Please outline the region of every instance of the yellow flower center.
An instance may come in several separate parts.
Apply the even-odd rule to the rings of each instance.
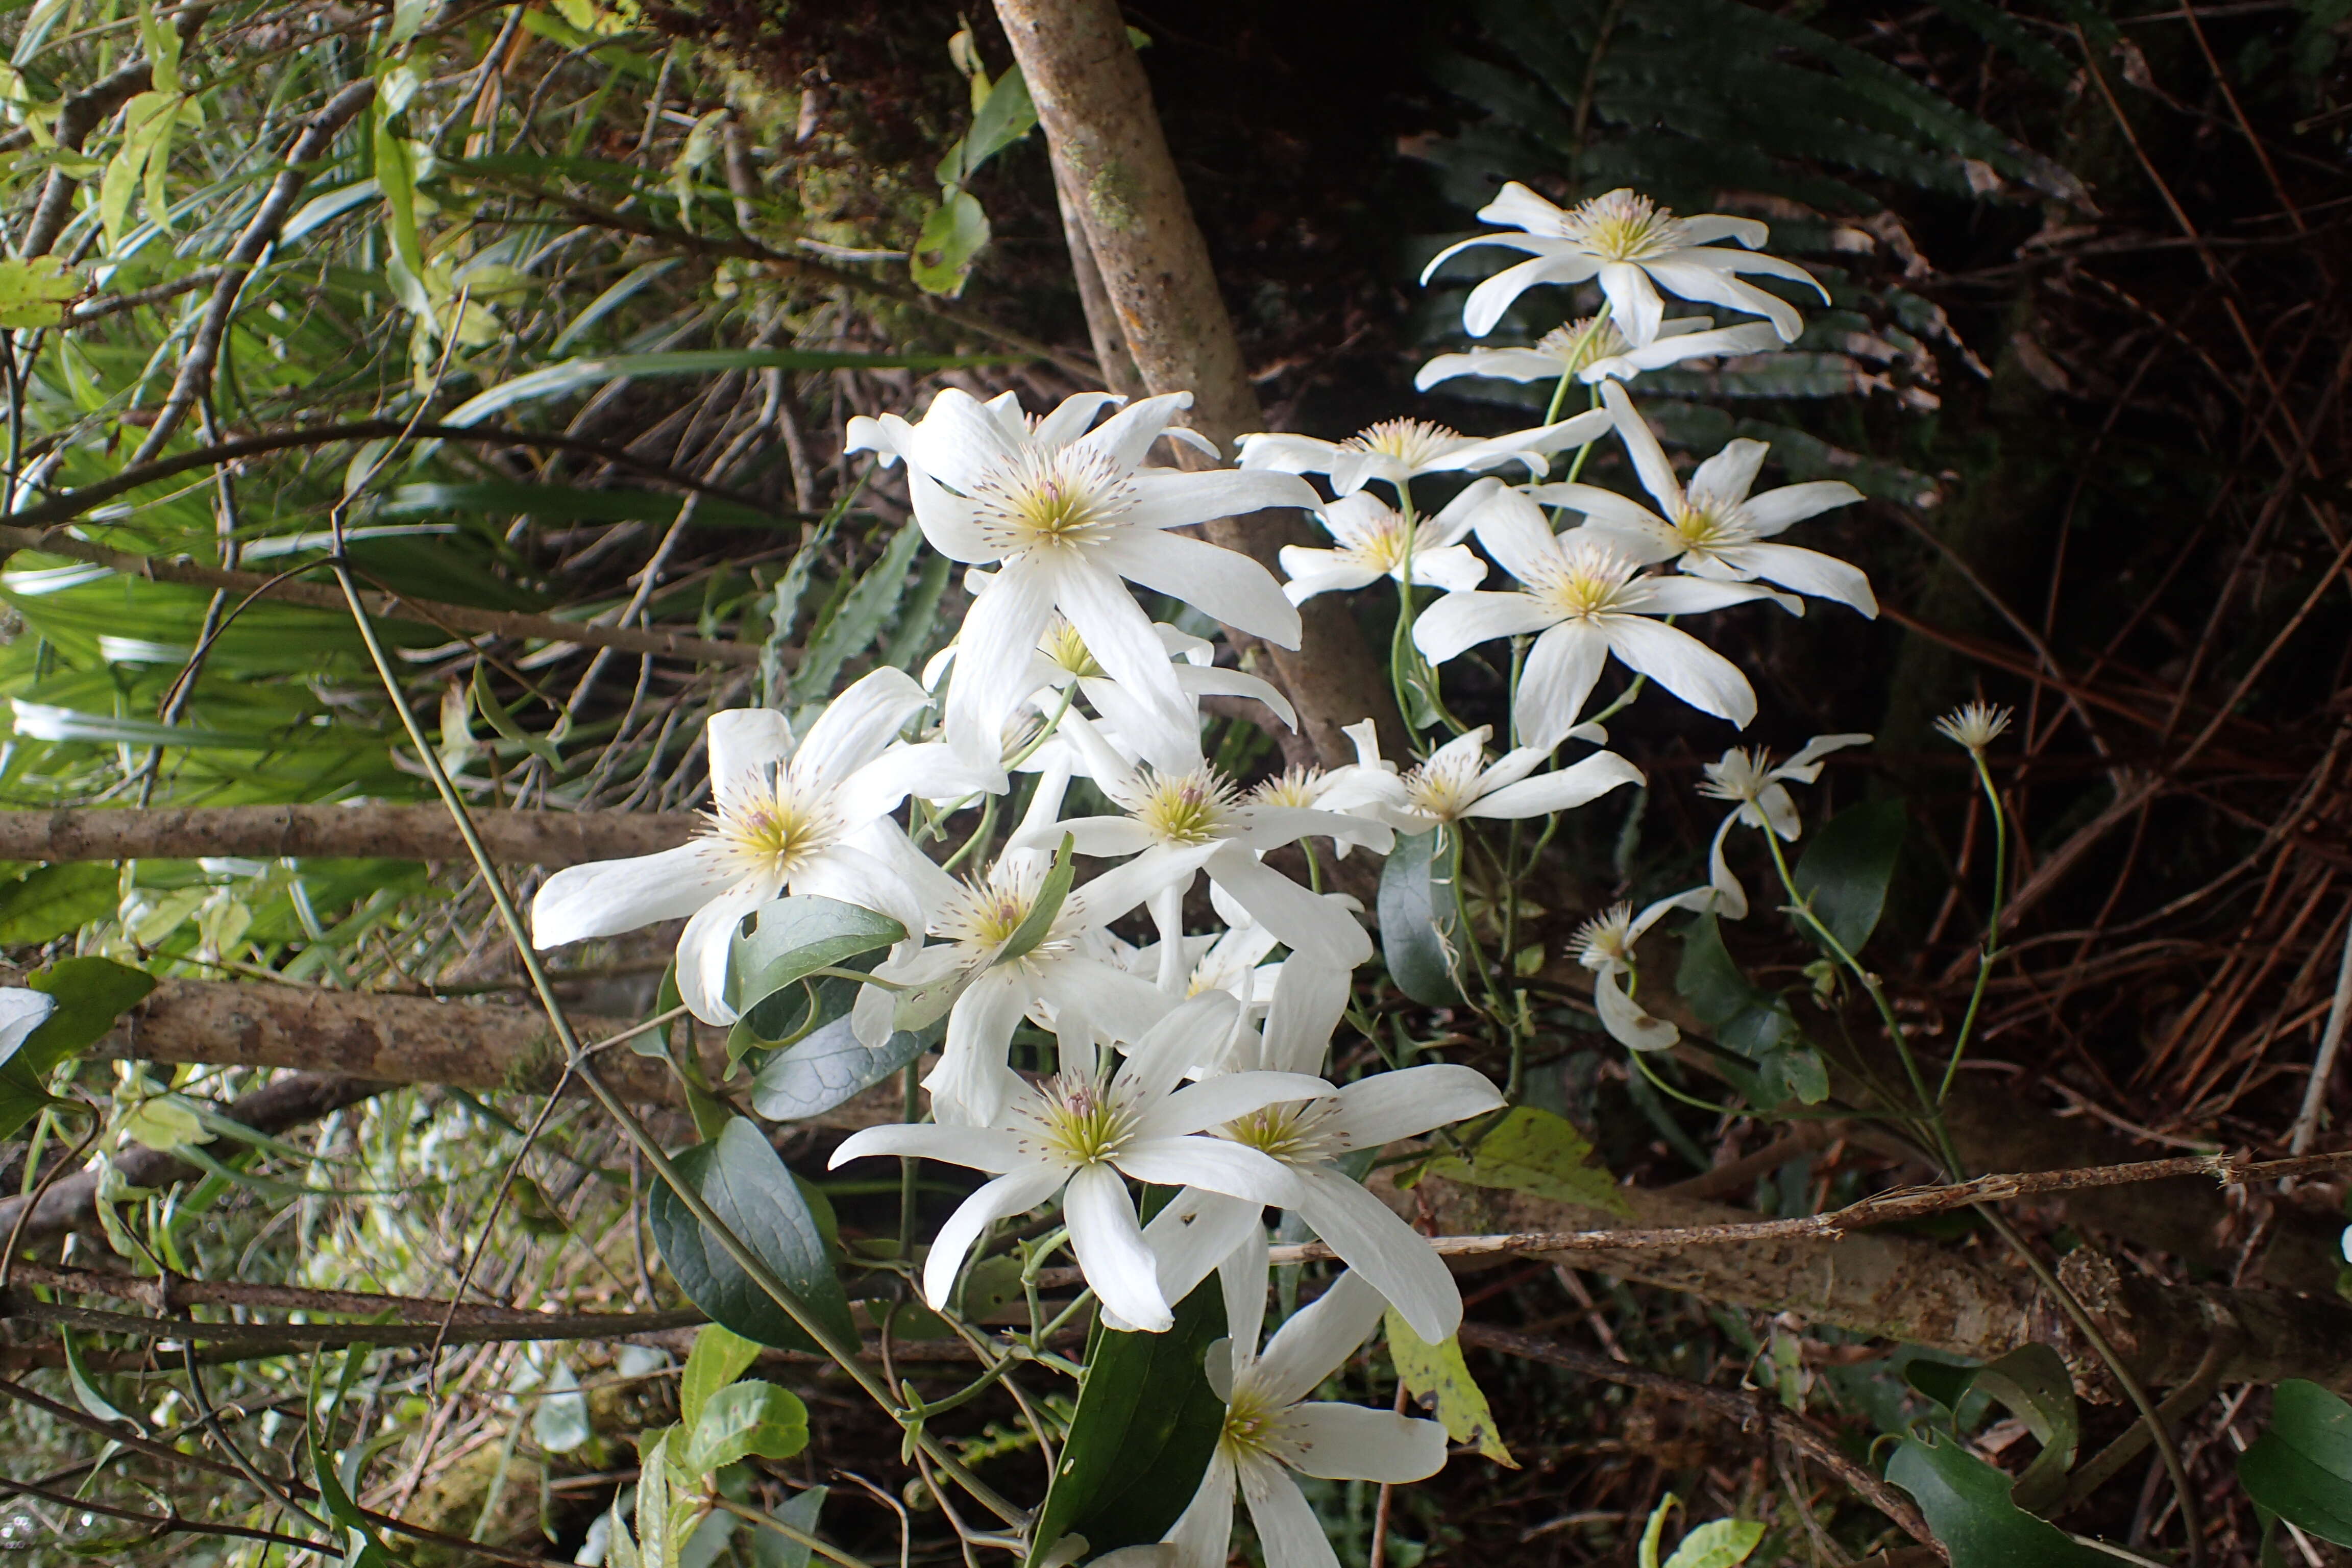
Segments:
[[[1634,583],[1638,565],[1603,544],[1571,537],[1560,541],[1558,550],[1538,560],[1524,587],[1565,619],[1590,620],[1629,611],[1647,596]]]
[[[961,882],[943,904],[935,921],[935,933],[960,945],[989,952],[1004,945],[1027,920],[1035,906],[1046,869],[1043,861],[1027,859],[1011,864],[999,863],[983,876]],[[1030,959],[1056,956],[1069,950],[1062,930],[1077,905],[1075,896],[1066,900],[1045,940],[1025,956]]]
[[[1028,1124],[1020,1131],[1020,1146],[1024,1153],[1040,1154],[1071,1166],[1099,1163],[1115,1158],[1134,1138],[1140,1119],[1137,1109],[1089,1076],[1063,1074],[1038,1084],[1035,1094],[1013,1110],[1015,1120]]]
[[[1118,520],[1138,503],[1135,487],[1109,456],[1087,447],[1066,447],[1051,450],[1028,449],[996,465],[973,483],[971,496],[976,510],[975,522],[989,543],[1008,556],[1034,548],[1078,548],[1099,542],[1117,531]]]
[[[1705,556],[1754,542],[1758,535],[1741,502],[1697,489],[1687,493],[1673,522],[1676,532],[1688,552]]]
[[[1077,679],[1101,678],[1106,673],[1094,658],[1074,626],[1066,619],[1058,617],[1041,639],[1040,649],[1054,665]]]
[[[1151,775],[1131,814],[1160,843],[1175,847],[1202,846],[1221,837],[1235,795],[1232,784],[1213,769],[1204,768],[1175,775]]]
[[[1335,1158],[1348,1151],[1351,1144],[1344,1133],[1330,1124],[1340,1108],[1339,1100],[1329,1098],[1269,1106],[1223,1124],[1220,1135],[1287,1164],[1307,1164]]]
[[[1417,419],[1403,418],[1380,422],[1340,443],[1341,447],[1399,458],[1410,468],[1418,468],[1440,457],[1464,442],[1465,437],[1449,427]]]
[[[1286,1407],[1276,1405],[1251,1388],[1236,1387],[1229,1403],[1219,1441],[1230,1458],[1273,1454],[1277,1436],[1285,1425]]]
[[[1561,216],[1560,232],[1591,254],[1610,262],[1639,262],[1656,259],[1683,247],[1684,224],[1649,200],[1628,190],[1618,190],[1583,203]]]
[[[1314,808],[1325,773],[1320,768],[1294,764],[1278,776],[1261,783],[1251,793],[1250,798],[1256,803],[1276,806]]]
[[[1581,924],[1571,939],[1579,951],[1580,961],[1585,967],[1598,971],[1630,963],[1633,955],[1630,931],[1633,916],[1631,904],[1620,902]]]
[[[1770,781],[1769,754],[1763,751],[1737,748],[1727,751],[1718,762],[1702,765],[1703,778],[1696,787],[1700,795],[1719,800],[1752,804]]]
[[[703,837],[718,843],[743,874],[763,874],[789,881],[839,839],[844,828],[826,792],[798,782],[788,764],[770,775],[755,777],[723,794],[718,809],[708,816]]]
[[[1596,361],[1629,353],[1631,346],[1612,321],[1590,317],[1574,320],[1548,332],[1535,346],[1538,352],[1559,360],[1566,375],[1580,373]]]
[[[1478,798],[1476,784],[1483,768],[1483,757],[1477,752],[1469,752],[1433,759],[1412,771],[1402,781],[1409,805],[1415,811],[1443,822],[1454,821]]]

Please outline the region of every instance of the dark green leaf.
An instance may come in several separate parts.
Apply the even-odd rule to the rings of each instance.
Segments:
[[[44,1084],[14,1061],[0,1067],[0,1138],[9,1137],[48,1105],[68,1103],[57,1100],[47,1093]]]
[[[2011,1478],[1948,1439],[1932,1443],[1905,1436],[1887,1465],[1886,1479],[1913,1495],[1937,1540],[1950,1551],[1952,1568],[2112,1568],[2115,1558],[2080,1544],[2054,1526],[2020,1509],[2010,1498]]]
[[[1908,817],[1900,801],[1878,801],[1853,807],[1839,815],[1814,836],[1794,868],[1791,879],[1817,919],[1849,953],[1858,953],[1879,921]]]
[[[1000,964],[1024,958],[1045,940],[1067,897],[1074,879],[1074,836],[1066,831],[1030,910],[1003,944],[992,963]]]
[[[991,233],[989,222],[979,202],[965,190],[944,190],[941,202],[926,214],[915,247],[909,273],[919,287],[931,294],[953,295],[960,290],[980,250],[987,245]]]
[[[752,1536],[752,1552],[755,1568],[809,1568],[812,1548],[774,1530],[760,1529]],[[782,1506],[772,1510],[772,1517],[804,1535],[814,1535],[828,1489],[814,1486],[796,1494]]]
[[[967,179],[996,153],[1024,138],[1038,121],[1035,109],[1019,66],[1013,65],[992,85],[985,100],[977,107],[970,131],[962,141],[961,178]]]
[[[28,986],[55,997],[57,1008],[24,1042],[9,1062],[43,1079],[56,1066],[106,1037],[120,1016],[146,998],[156,984],[153,975],[100,957],[66,958],[27,977]]]
[[[1426,1006],[1460,1005],[1461,997],[1454,977],[1457,910],[1454,885],[1458,852],[1442,829],[1421,835],[1399,836],[1383,868],[1378,901],[1382,953],[1391,978],[1407,997]]]
[[[1066,1441],[1034,1532],[1029,1568],[1034,1568],[1055,1543],[1072,1533],[1084,1536],[1093,1555],[1161,1539],[1190,1503],[1215,1448],[1226,1408],[1209,1385],[1202,1363],[1209,1346],[1226,1333],[1222,1286],[1213,1275],[1176,1307],[1172,1329],[1159,1334],[1107,1331],[1097,1333]]]
[[[681,1178],[692,1182],[720,1221],[796,1295],[808,1311],[844,1341],[856,1338],[847,1300],[833,1271],[825,1239],[797,1184],[752,1122],[740,1116],[730,1121],[715,1142],[680,1151],[670,1157]],[[746,1273],[664,1183],[648,1194],[647,1218],[662,1258],[685,1295],[715,1321],[741,1335],[774,1348],[811,1350],[817,1348],[779,1303]]]
[[[907,935],[902,925],[891,918],[860,907],[822,897],[798,896],[772,901],[759,907],[752,934],[733,936],[728,1001],[741,1014],[820,969],[838,966],[848,959],[895,944]]]
[[[476,663],[471,683],[474,704],[498,734],[524,747],[527,752],[542,759],[551,767],[561,767],[561,758],[551,740],[532,734],[524,729],[499,699],[487,679],[488,668],[488,663]]]
[[[1683,950],[1675,986],[1698,1018],[1713,1031],[1718,1042],[1754,1059],[1763,1059],[1797,1035],[1794,1020],[1780,996],[1754,985],[1739,969],[1723,943],[1717,916],[1703,913],[1681,932]]]
[[[0,884],[0,945],[40,944],[73,931],[90,921],[114,915],[120,900],[120,875],[116,867],[105,862],[84,861],[38,867],[11,883]]]
[[[2352,1546],[2352,1405],[2313,1382],[2292,1378],[2276,1386],[2271,1427],[2237,1458],[2238,1478],[2255,1502],[2307,1532],[2336,1545]]]
[[[929,1042],[920,1034],[899,1030],[879,1049],[869,1048],[855,1037],[849,1018],[841,1016],[761,1063],[751,1087],[751,1103],[759,1115],[780,1122],[804,1120],[835,1108],[908,1065],[923,1054]]]

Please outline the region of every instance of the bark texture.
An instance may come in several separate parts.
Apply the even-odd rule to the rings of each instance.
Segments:
[[[1082,226],[1091,259],[1142,382],[1152,395],[1188,390],[1194,395],[1190,425],[1224,447],[1265,424],[1239,343],[1155,110],[1150,89],[1115,0],[999,0],[996,6],[1046,132],[1058,184]],[[1235,647],[1261,648],[1271,675],[1296,705],[1313,758],[1329,766],[1353,761],[1353,750],[1340,728],[1373,716],[1397,752],[1402,744],[1384,673],[1338,595],[1323,595],[1303,606],[1304,637],[1299,650],[1286,650],[1235,634]],[[1281,544],[1308,542],[1303,520],[1286,511],[1211,521],[1203,531],[1215,543],[1247,553],[1275,571]]]
[[[2053,1344],[2067,1358],[2086,1397],[2113,1397],[2103,1368],[2028,1272],[2003,1257],[1895,1234],[1871,1231],[1833,1241],[1696,1247],[1677,1252],[1576,1252],[1557,1255],[1559,1262],[1734,1305],[1792,1314],[1849,1331],[1989,1359],[2030,1341]],[[2094,1247],[2083,1247],[2061,1260],[2060,1273],[2133,1371],[2150,1384],[2277,1381],[2295,1375],[2352,1392],[2352,1309],[2338,1300],[2261,1290],[2177,1286],[2123,1272]],[[1628,1223],[1626,1216],[1514,1193],[1459,1185],[1433,1178],[1389,1199],[1423,1229],[1444,1234],[1593,1228]],[[1758,1217],[1745,1211],[1639,1189],[1623,1189],[1633,1226],[1654,1226],[1728,1224]]]
[[[0,859],[49,862],[156,858],[319,857],[434,860],[467,858],[467,849],[443,805],[323,805],[135,810],[0,811]],[[599,811],[571,813],[479,810],[472,817],[488,848],[500,863],[559,868],[589,861],[652,854],[685,843],[700,826],[693,815]]]

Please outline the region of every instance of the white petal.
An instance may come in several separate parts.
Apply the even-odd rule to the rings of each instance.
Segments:
[[[25,986],[0,987],[0,1062],[12,1058],[27,1037],[55,1012],[58,1004],[54,996]]]
[[[1608,1035],[1635,1050],[1657,1050],[1670,1048],[1680,1040],[1676,1027],[1650,1015],[1623,992],[1622,976],[1611,972],[1595,975],[1594,989],[1596,1010]]]
[[[1222,622],[1288,648],[1297,647],[1301,635],[1298,613],[1266,568],[1246,555],[1194,539],[1174,534],[1135,531],[1108,541],[1093,552],[1095,558],[1130,580],[1179,599]]]
[[[1557,357],[1522,347],[1438,355],[1426,363],[1415,376],[1415,390],[1424,391],[1446,380],[1465,376],[1508,380],[1519,383],[1555,379],[1563,374],[1563,362]]]
[[[950,742],[971,766],[985,768],[1001,767],[1003,722],[1032,689],[1026,681],[1036,645],[1051,622],[1059,574],[1033,554],[1012,560],[969,608],[959,639],[960,652],[952,669],[945,702],[944,726]]]
[[[1452,1276],[1423,1239],[1368,1191],[1330,1166],[1297,1172],[1302,1191],[1301,1201],[1290,1206],[1348,1263],[1395,1307],[1418,1336],[1433,1345],[1451,1336],[1460,1325],[1462,1309],[1459,1293]]]
[[[1213,846],[1194,847],[1181,850],[1153,848],[1146,830],[1128,817],[1071,819],[1054,826],[1073,832],[1078,853],[1136,856],[1076,887],[1072,897],[1081,905],[1083,921],[1088,928],[1098,928],[1122,917],[1170,885],[1190,882],[1198,867],[1213,850]],[[1105,844],[1120,845],[1129,841],[1107,826],[1093,826],[1083,837],[1075,832],[1076,826],[1118,824],[1138,834],[1137,847],[1102,847]]]
[[[1171,1302],[1181,1301],[1228,1257],[1255,1236],[1262,1255],[1264,1246],[1263,1205],[1188,1188],[1164,1206],[1143,1229],[1144,1240],[1157,1259],[1158,1278],[1163,1298]],[[1229,1310],[1228,1326],[1235,1340],[1255,1337],[1255,1326],[1244,1326]],[[1259,1297],[1263,1300],[1264,1271],[1261,1268]]]
[[[1235,808],[1234,815],[1244,825],[1236,838],[1259,853],[1310,837],[1327,837],[1338,842],[1361,845],[1385,854],[1391,846],[1391,833],[1383,823],[1342,812],[1310,807],[1252,805]]]
[[[1132,470],[1143,463],[1151,447],[1179,414],[1191,407],[1193,399],[1191,392],[1176,392],[1140,399],[1129,405],[1074,444],[1106,454],[1121,470]]]
[[[1685,244],[1695,246],[1707,244],[1718,238],[1730,237],[1752,250],[1762,247],[1769,239],[1769,226],[1759,220],[1717,214],[1692,215],[1682,220],[1682,237]]]
[[[1291,1405],[1306,1398],[1356,1352],[1381,1323],[1387,1302],[1370,1280],[1350,1270],[1338,1276],[1323,1294],[1285,1321],[1258,1361],[1252,1381],[1255,1390],[1271,1404]]]
[[[1643,268],[1623,261],[1603,264],[1599,270],[1599,283],[1612,308],[1613,319],[1630,343],[1643,347],[1655,339],[1663,315],[1663,303]]]
[[[1746,515],[1762,535],[1775,534],[1795,522],[1864,499],[1861,491],[1842,481],[1811,481],[1775,489],[1747,501]]]
[[[1866,574],[1849,563],[1823,553],[1794,546],[1767,542],[1744,546],[1725,552],[1726,558],[1740,569],[1797,591],[1847,604],[1871,618],[1876,617],[1878,605]]]
[[[1591,443],[1611,428],[1612,419],[1604,411],[1592,410],[1540,428],[1514,432],[1459,446],[1424,465],[1423,471],[1460,470],[1479,471],[1516,460],[1524,462],[1536,474],[1547,471],[1541,454]]]
[[[1743,886],[1728,868],[1724,847],[1730,829],[1738,820],[1737,813],[1727,816],[1718,827],[1710,846],[1709,859],[1710,887],[1714,894],[1713,909],[1726,919],[1745,919],[1749,908]]]
[[[1530,501],[1570,508],[1616,531],[1629,533],[1646,542],[1660,534],[1674,540],[1673,531],[1665,521],[1650,509],[1615,492],[1580,482],[1558,482],[1527,487],[1523,493]],[[1678,552],[1682,545],[1676,539],[1668,553]],[[1639,559],[1664,559],[1664,555],[1635,557]]]
[[[1143,1239],[1131,1197],[1119,1175],[1106,1164],[1085,1165],[1073,1175],[1064,1195],[1064,1215],[1082,1273],[1105,1306],[1144,1332],[1162,1332],[1172,1325],[1172,1313],[1158,1285],[1156,1261]]]
[[[1523,668],[1514,710],[1514,721],[1521,745],[1548,752],[1558,745],[1578,722],[1606,663],[1611,639],[1601,630],[1586,623],[1564,622],[1544,632],[1534,643]]]
[[[541,950],[623,932],[662,921],[689,917],[740,877],[710,843],[698,841],[653,855],[564,868],[551,875],[535,896],[531,910],[532,945]]]
[[[1150,982],[1096,959],[1074,956],[1040,966],[1034,987],[1040,996],[1054,1008],[1057,1023],[1067,1028],[1074,1021],[1104,1038],[1126,1042],[1140,1038],[1166,1015],[1169,1000]]]
[[[978,770],[951,748],[940,742],[897,743],[835,782],[838,786],[838,810],[845,822],[856,827],[896,810],[910,793],[927,800],[953,802],[989,789],[994,779]]]
[[[1641,578],[1640,585],[1645,592],[1643,613],[1656,615],[1683,615],[1705,612],[1758,599],[1781,600],[1782,596],[1753,584],[1719,581],[1690,575]]]
[[[1746,323],[1726,328],[1668,336],[1670,330],[1679,324],[1696,325],[1706,318],[1685,318],[1683,322],[1663,322],[1658,341],[1612,360],[1590,365],[1580,378],[1589,382],[1601,380],[1603,374],[1625,374],[1661,368],[1696,358],[1752,354],[1770,352],[1782,346],[1778,332],[1767,323]],[[1603,363],[1623,369],[1601,370]]]
[[[1505,819],[1532,817],[1576,807],[1623,784],[1643,784],[1644,777],[1635,766],[1614,752],[1603,752],[1584,758],[1569,767],[1511,784],[1481,797],[1463,814],[1468,816]]]
[[[1255,1203],[1292,1208],[1304,1192],[1288,1168],[1256,1150],[1221,1138],[1196,1136],[1137,1140],[1118,1155],[1118,1167],[1139,1181],[1171,1186],[1193,1186]]]
[[[950,1011],[940,1061],[922,1081],[932,1099],[932,1113],[939,1123],[983,1128],[995,1121],[1008,1100],[1020,1089],[1022,1080],[1008,1068],[1009,1041],[1031,1003],[1029,990],[1010,968],[985,971],[958,999]]]
[[[1490,1080],[1472,1068],[1454,1064],[1431,1064],[1374,1074],[1346,1086],[1339,1091],[1340,1113],[1335,1123],[1347,1135],[1351,1151],[1377,1149],[1398,1139],[1413,1136],[1498,1109],[1506,1102]]]
[[[1003,1129],[925,1123],[894,1123],[861,1129],[842,1142],[829,1158],[828,1169],[835,1169],[856,1159],[894,1155],[929,1159],[998,1174],[1021,1169],[1026,1163],[1020,1152],[1018,1136]]]
[[[1285,568],[1289,579],[1283,586],[1284,593],[1293,605],[1301,605],[1322,593],[1356,591],[1381,579],[1381,574],[1349,564],[1327,569],[1305,570],[1286,559]],[[1310,551],[1286,546],[1286,552],[1301,555],[1318,554],[1337,556],[1337,552]]]
[[[1411,561],[1412,578],[1415,584],[1439,587],[1450,592],[1465,592],[1475,588],[1486,578],[1488,568],[1467,546],[1456,544],[1425,551],[1416,550]]]
[[[1552,527],[1539,507],[1522,490],[1498,487],[1475,510],[1470,518],[1480,542],[1502,567],[1521,582],[1533,579],[1547,570],[1558,550]]]
[[[1221,1449],[1214,1453],[1194,1498],[1164,1540],[1176,1549],[1168,1568],[1224,1568],[1230,1557],[1237,1477],[1231,1458]]]
[[[1139,1138],[1172,1138],[1217,1127],[1270,1105],[1326,1098],[1334,1092],[1331,1085],[1319,1078],[1284,1072],[1250,1071],[1220,1074],[1183,1087],[1147,1112],[1137,1129]]]
[[[793,737],[785,714],[768,709],[736,709],[712,714],[706,726],[709,777],[722,802],[745,788],[762,785],[769,770],[784,761],[793,750]]]
[[[904,671],[887,667],[874,670],[841,692],[810,727],[793,753],[795,768],[811,770],[836,783],[880,755],[909,718],[929,705],[929,697],[923,688]]]
[[[1184,706],[1169,661],[1152,624],[1121,581],[1107,547],[1061,564],[1056,601],[1102,669],[1144,701],[1173,709]],[[1261,569],[1275,597],[1280,599],[1279,590]],[[1295,617],[1297,611],[1283,599],[1284,609]],[[1137,538],[1157,540],[1164,536],[1146,534]]]
[[[1559,234],[1563,210],[1522,183],[1515,181],[1506,183],[1491,202],[1475,215],[1484,222],[1529,230],[1537,234],[1552,235]]]
[[[896,426],[898,447],[912,466],[967,494],[990,468],[1014,456],[1014,447],[995,417],[974,396],[953,386],[936,395],[919,425]]]
[[[1769,450],[1769,444],[1747,438],[1734,438],[1717,453],[1701,462],[1694,473],[1688,489],[1735,500],[1745,500]]]
[[[1286,433],[1253,433],[1239,437],[1241,468],[1264,469],[1289,473],[1326,472],[1340,448],[1334,443],[1309,437]]]
[[[1744,728],[1756,715],[1756,697],[1745,676],[1729,661],[1679,629],[1631,616],[1612,622],[1607,630],[1612,650],[1630,667],[1645,674],[1691,705]]]
[[[1036,446],[1049,449],[1067,446],[1086,434],[1105,405],[1116,406],[1127,401],[1122,397],[1107,392],[1096,391],[1073,394],[1038,421],[1033,436]]]
[[[1792,342],[1802,332],[1802,318],[1794,307],[1774,295],[1703,265],[1684,265],[1662,262],[1650,265],[1649,273],[1657,282],[1681,297],[1766,316],[1784,342]]]
[[[1268,1568],[1339,1568],[1338,1558],[1318,1517],[1288,1474],[1273,1460],[1250,1453],[1238,1461],[1241,1488]]]
[[[824,897],[887,915],[899,922],[910,933],[922,931],[929,924],[931,912],[891,865],[850,841],[830,847],[793,879],[789,889],[795,894]],[[895,825],[887,825],[888,831],[896,831]]]
[[[1013,1171],[986,1184],[966,1199],[940,1228],[926,1261],[923,1282],[925,1299],[935,1310],[946,1307],[964,1258],[987,1228],[1000,1219],[1028,1211],[1051,1197],[1063,1185],[1066,1171],[1031,1167]]]
[[[727,998],[731,940],[743,917],[774,897],[778,889],[772,879],[761,878],[738,883],[704,905],[688,921],[680,937],[676,954],[676,978],[680,999],[698,1020],[713,1025],[731,1024],[738,1015]]]
[[[1297,729],[1297,712],[1287,699],[1272,684],[1244,670],[1210,667],[1182,666],[1176,669],[1178,687],[1191,696],[1219,695],[1240,697],[1258,701],[1267,707],[1290,728]],[[1197,727],[1194,732],[1194,749],[1198,750]]]
[[[1296,476],[1268,468],[1145,471],[1132,479],[1139,499],[1133,509],[1120,516],[1123,531],[1146,531],[1182,527],[1275,508],[1317,509],[1323,503],[1313,488]]]
[[[1521,292],[1538,285],[1580,283],[1592,278],[1599,265],[1591,257],[1574,254],[1538,255],[1506,268],[1478,284],[1465,300],[1464,328],[1471,337],[1483,337],[1492,331]],[[1496,239],[1487,243],[1509,243]]]
[[[968,563],[993,563],[1002,558],[1003,549],[980,527],[978,510],[971,501],[945,489],[915,464],[908,468],[909,496],[927,543],[952,561]]]
[[[1352,984],[1351,972],[1335,963],[1296,956],[1284,963],[1263,1027],[1261,1058],[1265,1066],[1277,1071],[1315,1074],[1322,1071],[1332,1035],[1344,1014]]]
[[[1260,862],[1244,848],[1224,845],[1203,864],[1208,872],[1263,925],[1293,950],[1316,954],[1351,969],[1371,956],[1370,940],[1355,920]]]
[[[1316,1402],[1297,1405],[1286,1414],[1283,1429],[1288,1463],[1302,1473],[1325,1479],[1402,1483],[1424,1479],[1443,1468],[1447,1458],[1447,1436],[1443,1426],[1433,1421],[1408,1418],[1391,1412],[1347,1404]]]
[[[1235,1244],[1216,1265],[1232,1348],[1220,1370],[1212,1357],[1204,1366],[1213,1382],[1219,1370],[1224,1373],[1220,1396],[1230,1401],[1235,1383],[1245,1378],[1255,1381],[1256,1351],[1262,1333],[1271,1279],[1268,1237],[1261,1223],[1242,1233]],[[1179,1201],[1235,1202],[1217,1195],[1186,1193]],[[1262,1221],[1263,1206],[1251,1210]]]
[[[1643,486],[1659,504],[1660,513],[1669,518],[1680,510],[1684,491],[1660,444],[1622,386],[1612,381],[1602,385],[1603,401],[1615,419],[1619,433]]]
[[[1448,595],[1425,609],[1413,623],[1413,643],[1433,663],[1444,664],[1476,644],[1497,638],[1539,631],[1560,621],[1560,614],[1527,593],[1476,591]]]

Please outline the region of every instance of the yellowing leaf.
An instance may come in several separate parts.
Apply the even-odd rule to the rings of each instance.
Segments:
[[[82,291],[82,280],[56,256],[43,256],[28,260],[0,260],[0,328],[32,329],[58,326],[63,322],[68,303]]]
[[[1428,1162],[1424,1173],[1465,1184],[1526,1192],[1548,1199],[1626,1213],[1624,1202],[1607,1169],[1592,1163],[1593,1148],[1569,1121],[1549,1111],[1524,1106],[1512,1109],[1477,1141],[1466,1158],[1448,1152]]]
[[[1436,1346],[1421,1340],[1391,1307],[1385,1314],[1387,1341],[1393,1364],[1407,1391],[1429,1406],[1452,1440],[1475,1446],[1480,1454],[1507,1468],[1518,1468],[1500,1436],[1486,1399],[1466,1366],[1457,1338],[1450,1337]]]

